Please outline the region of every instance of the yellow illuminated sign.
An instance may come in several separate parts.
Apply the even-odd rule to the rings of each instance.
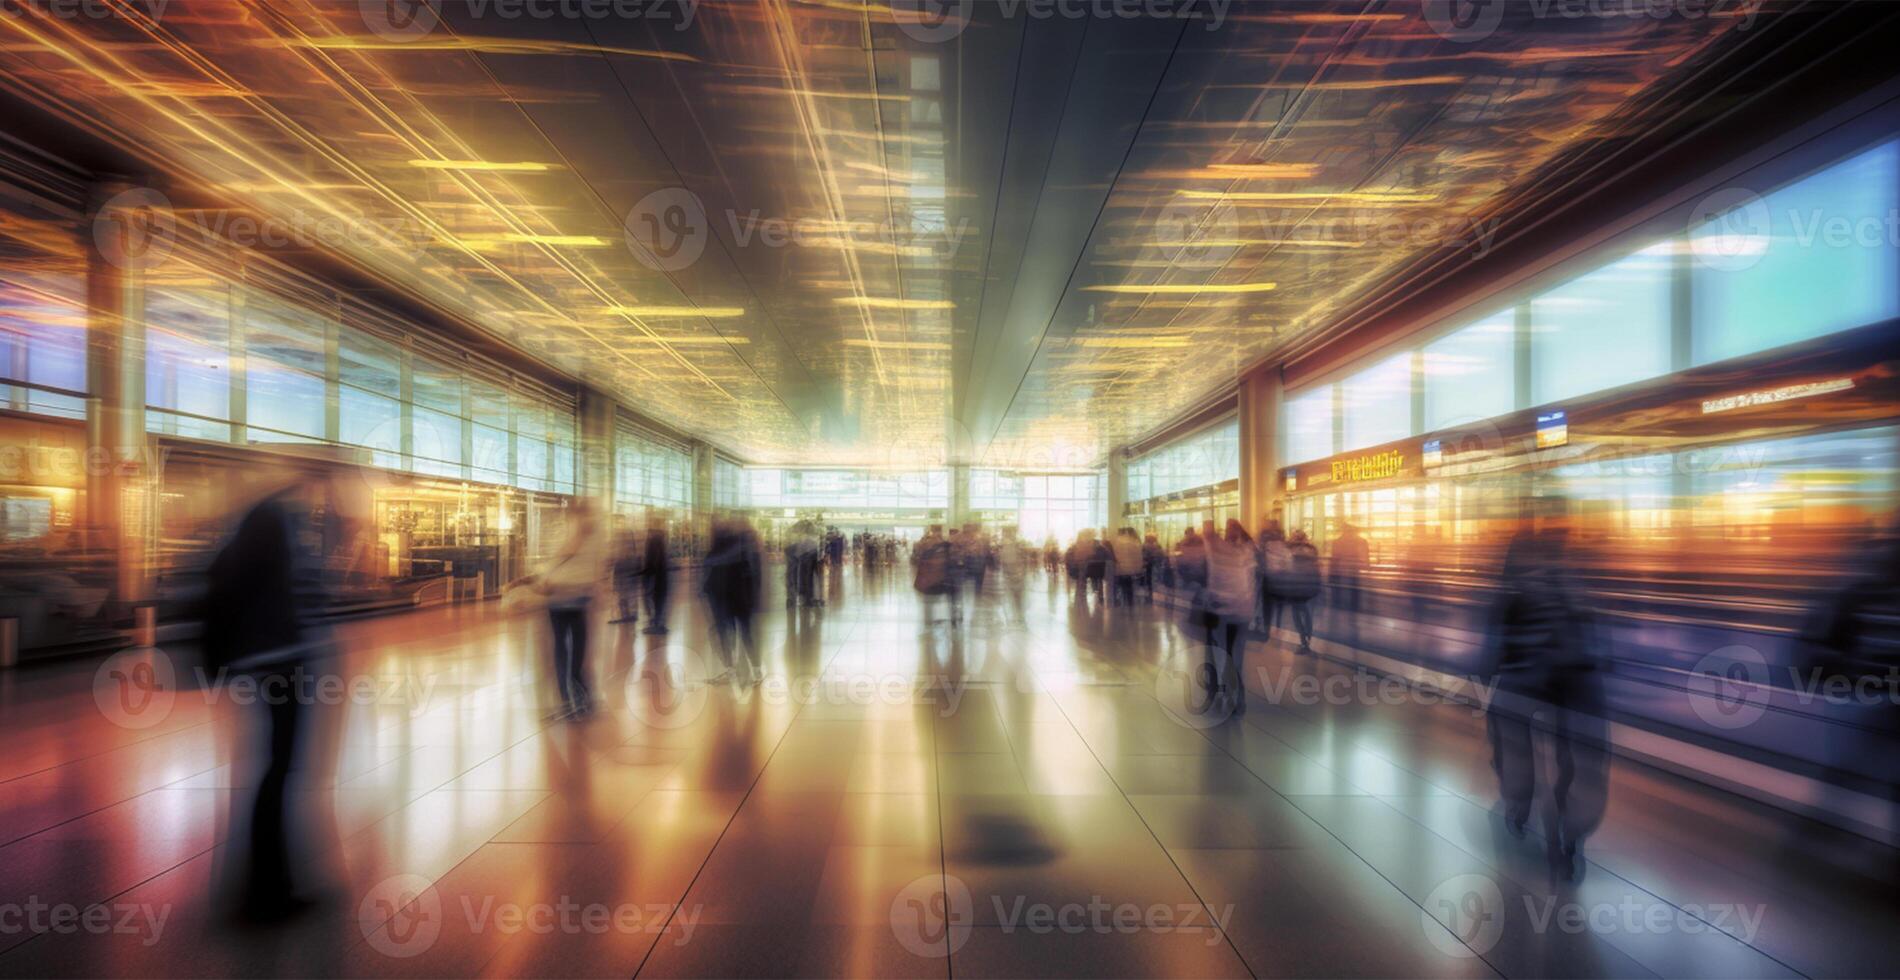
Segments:
[[[1334,462],[1330,465],[1333,482],[1351,482],[1389,478],[1395,476],[1401,471],[1404,461],[1403,453],[1396,449]]]

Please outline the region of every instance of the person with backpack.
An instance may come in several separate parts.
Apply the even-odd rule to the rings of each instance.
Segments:
[[[943,537],[943,525],[933,523],[914,547],[911,554],[915,589],[923,597],[925,612],[925,627],[929,626],[931,612],[938,597],[948,597],[951,627],[960,626],[960,587],[956,573],[957,556],[951,543]]]
[[[1287,542],[1288,561],[1286,571],[1268,581],[1275,591],[1274,599],[1281,605],[1290,609],[1299,639],[1298,654],[1312,655],[1313,618],[1310,603],[1320,592],[1319,556],[1304,530],[1295,528]]]

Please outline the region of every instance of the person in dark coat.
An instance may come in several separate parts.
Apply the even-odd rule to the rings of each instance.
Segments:
[[[234,534],[208,568],[201,644],[206,667],[221,677],[246,676],[256,684],[267,759],[250,809],[248,839],[242,853],[235,913],[250,921],[273,921],[287,917],[309,904],[308,887],[294,874],[288,800],[300,764],[310,723],[303,692],[309,689],[307,674],[327,657],[330,637],[319,619],[330,600],[324,568],[329,554],[347,554],[360,526],[336,489],[322,480],[281,492],[258,503],[242,518]]]
[[[645,536],[644,549],[640,572],[646,598],[649,623],[644,632],[648,634],[663,635],[667,633],[667,606],[670,593],[671,568],[667,535],[664,523],[656,518],[651,523]]]
[[[1571,582],[1567,564],[1565,528],[1558,524],[1520,533],[1507,550],[1488,652],[1488,674],[1497,682],[1486,717],[1507,828],[1513,836],[1521,836],[1530,817],[1539,780],[1534,735],[1541,732],[1552,744],[1549,806],[1544,815],[1546,847],[1554,876],[1569,881],[1581,874],[1581,845],[1602,819],[1607,800],[1607,753],[1603,683],[1596,661],[1592,622]]]
[[[752,529],[741,520],[720,520],[714,524],[703,573],[702,592],[708,605],[724,670],[709,682],[722,684],[733,682],[735,668],[739,683],[753,683],[762,676],[753,630],[753,619],[758,605],[763,573],[760,550]],[[735,665],[733,658],[735,638],[743,658]]]

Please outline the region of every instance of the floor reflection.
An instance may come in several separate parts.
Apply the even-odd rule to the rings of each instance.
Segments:
[[[255,778],[254,765],[224,757],[219,729],[243,720],[235,707],[183,691],[160,722],[136,729],[116,724],[94,704],[92,663],[36,669],[10,679],[0,821],[0,903],[165,910],[161,932],[0,928],[0,975],[90,975],[1117,975],[1538,976],[1564,974],[1868,975],[1891,971],[1881,939],[1899,902],[1861,844],[1654,771],[1612,767],[1610,805],[1579,882],[1552,881],[1539,844],[1501,828],[1481,715],[1458,705],[1303,703],[1277,684],[1343,669],[1255,641],[1249,648],[1254,705],[1243,719],[1203,717],[1165,702],[1166,676],[1198,661],[1167,603],[1110,606],[1037,572],[1018,623],[998,592],[966,598],[963,626],[925,622],[904,574],[863,578],[852,568],[826,579],[823,607],[765,602],[758,639],[766,675],[758,684],[708,684],[718,660],[705,615],[677,591],[672,633],[659,637],[602,623],[593,660],[602,708],[581,721],[550,723],[543,619],[474,606],[348,625],[349,672],[389,680],[390,697],[342,707],[322,775],[295,791],[305,813],[325,813],[329,832],[309,835],[332,883],[320,908],[270,929],[236,929],[209,900],[231,836],[226,811]],[[1748,929],[1568,931],[1548,924],[1548,909],[1632,906],[1660,917],[1717,904],[1768,912]]]

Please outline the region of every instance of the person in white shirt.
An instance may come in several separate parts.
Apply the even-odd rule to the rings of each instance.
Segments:
[[[554,717],[565,719],[583,717],[593,710],[591,690],[586,678],[587,633],[591,601],[604,576],[607,560],[605,536],[600,532],[599,521],[589,502],[576,500],[567,511],[567,534],[561,547],[544,568],[539,579],[540,589],[545,596],[553,635],[553,667],[563,704]]]

